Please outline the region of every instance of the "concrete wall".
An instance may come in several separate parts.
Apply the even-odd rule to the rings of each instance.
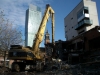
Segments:
[[[66,40],[70,40],[74,37],[78,35],[78,34],[74,27],[75,27],[76,24],[77,26],[77,12],[81,9],[83,8],[83,2],[81,1],[68,15],[64,18],[65,30],[65,34]]]
[[[94,21],[93,22],[93,25],[86,27],[86,31],[87,31],[95,27],[95,26],[99,26],[98,15],[97,11],[96,2],[94,2],[90,0],[86,1],[87,0],[84,0],[84,6],[87,6],[89,8],[89,12],[90,20]]]

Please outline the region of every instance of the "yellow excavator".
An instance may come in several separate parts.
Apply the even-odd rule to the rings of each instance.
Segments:
[[[46,7],[46,9],[43,17],[41,22],[37,33],[32,47],[25,47],[18,45],[11,45],[10,49],[8,53],[8,59],[10,60],[14,60],[14,62],[13,62],[11,67],[12,71],[18,71],[16,72],[24,71],[27,64],[28,65],[35,67],[35,69],[40,70],[42,69],[44,64],[43,65],[44,57],[44,56],[40,50],[39,46],[41,42],[42,42],[46,27],[47,22],[49,18],[50,17],[52,21],[52,43],[54,46],[54,13],[55,13],[53,9],[51,8],[49,4],[47,4]]]

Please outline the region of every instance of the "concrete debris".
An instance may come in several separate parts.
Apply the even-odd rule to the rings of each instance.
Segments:
[[[0,75],[100,75],[100,67],[98,70],[92,69],[93,70],[89,69],[81,68],[83,66],[77,65],[71,65],[65,64],[61,64],[59,68],[55,69],[51,69],[39,72],[35,71],[31,72],[25,71],[27,72],[10,72],[12,71],[8,68],[0,67]]]

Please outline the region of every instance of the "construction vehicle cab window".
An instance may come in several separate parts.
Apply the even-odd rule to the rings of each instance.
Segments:
[[[20,72],[21,71],[25,71],[27,65],[28,65],[31,67],[28,69],[33,68],[31,69],[40,71],[43,70],[44,64],[45,66],[44,61],[44,56],[46,55],[43,55],[39,47],[40,43],[42,42],[46,27],[47,22],[49,18],[50,17],[52,21],[52,45],[54,45],[54,11],[50,6],[48,3],[46,6],[46,9],[43,17],[39,27],[38,31],[36,35],[35,40],[31,40],[34,41],[33,46],[31,47],[25,47],[18,45],[11,45],[10,49],[8,53],[8,59],[10,60],[14,60],[14,62],[13,62],[11,67],[12,71]]]

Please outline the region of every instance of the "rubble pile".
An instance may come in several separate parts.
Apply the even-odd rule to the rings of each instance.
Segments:
[[[77,64],[79,65],[70,65],[66,63],[60,62],[61,63],[52,62],[54,63],[51,62],[46,64],[48,65],[49,63],[49,67],[47,67],[44,71],[36,72],[38,71],[28,72],[29,71],[22,72],[10,72],[12,71],[8,68],[2,67],[0,67],[0,75],[100,75],[100,67],[97,68],[95,67],[92,68],[94,69],[90,68],[92,66],[87,66],[89,67],[82,65],[84,66]]]

